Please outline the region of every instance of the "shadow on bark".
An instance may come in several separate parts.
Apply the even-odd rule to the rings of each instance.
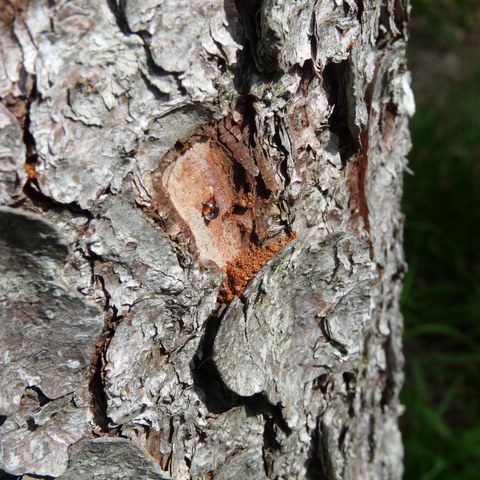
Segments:
[[[212,357],[213,345],[222,318],[213,313],[206,322],[205,332],[199,343],[198,348],[190,364],[195,387],[199,396],[204,402],[209,411],[216,414],[225,412],[236,406],[244,404],[244,400],[238,395],[227,387],[221,379]]]
[[[0,469],[0,479],[3,480],[19,480],[23,477],[22,476],[10,474],[8,473],[4,470]],[[31,474],[30,473],[29,478],[33,478],[41,480],[54,480],[55,477],[49,476],[39,476]]]
[[[320,441],[318,419],[316,429],[312,432],[310,444],[307,461],[305,462],[306,472],[305,480],[322,480],[326,479],[324,471],[323,463],[321,459],[320,448]]]
[[[282,449],[281,437],[287,437],[292,433],[283,416],[281,405],[273,405],[262,391],[248,397],[240,396],[227,387],[221,378],[213,359],[213,346],[222,318],[221,314],[213,313],[207,321],[204,335],[201,339],[197,350],[190,364],[195,387],[199,396],[203,401],[210,412],[217,414],[223,413],[235,407],[243,405],[247,416],[262,416],[264,425],[262,453],[265,473],[268,477],[274,470],[274,463]],[[314,475],[307,478],[321,478]]]

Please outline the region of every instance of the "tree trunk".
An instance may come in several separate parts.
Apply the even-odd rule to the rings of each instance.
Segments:
[[[0,466],[4,478],[119,479],[398,479],[402,473],[402,444],[397,422],[402,409],[397,398],[402,381],[401,322],[398,305],[403,270],[401,192],[409,140],[407,121],[414,108],[405,61],[408,0],[221,0],[75,1],[0,1],[0,117],[1,279]]]

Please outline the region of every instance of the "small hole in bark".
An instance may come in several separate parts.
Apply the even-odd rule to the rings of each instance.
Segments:
[[[350,372],[344,372],[343,375],[343,379],[346,385],[347,390],[354,389],[355,387],[356,381],[356,377],[354,373]]]
[[[33,432],[34,431],[38,429],[38,425],[35,422],[33,418],[30,418],[26,420],[28,430]]]
[[[328,373],[324,373],[316,378],[313,383],[313,388],[320,389],[320,391],[324,394],[327,392],[329,383],[330,383],[330,374]]]

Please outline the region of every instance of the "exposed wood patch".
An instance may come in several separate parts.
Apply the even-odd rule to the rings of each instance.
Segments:
[[[167,167],[163,173],[161,180],[173,206],[183,220],[187,224],[201,260],[211,260],[220,265],[224,265],[229,257],[234,256],[248,238],[248,233],[252,228],[252,219],[249,214],[225,216],[234,201],[237,194],[233,180],[233,170],[232,165],[225,153],[216,143],[209,139],[196,143]],[[209,203],[213,205],[209,214],[205,208]],[[219,212],[215,217],[215,207]]]
[[[153,176],[154,199],[150,216],[160,223],[170,237],[178,243],[189,248],[190,252],[204,264],[214,262],[217,266],[224,267],[241,252],[260,245],[268,238],[267,217],[276,198],[275,194],[281,187],[276,180],[274,169],[253,141],[252,122],[245,108],[240,107],[218,122],[206,125],[185,142],[178,142],[162,159]]]

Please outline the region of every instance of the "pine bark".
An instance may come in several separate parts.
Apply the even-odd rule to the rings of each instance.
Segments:
[[[221,0],[74,1],[0,1],[0,246],[1,250],[0,397],[0,471],[4,478],[117,479],[400,479],[402,472],[402,444],[398,424],[403,363],[399,298],[405,264],[402,248],[402,177],[410,144],[407,119],[415,111],[405,57],[409,0]]]

